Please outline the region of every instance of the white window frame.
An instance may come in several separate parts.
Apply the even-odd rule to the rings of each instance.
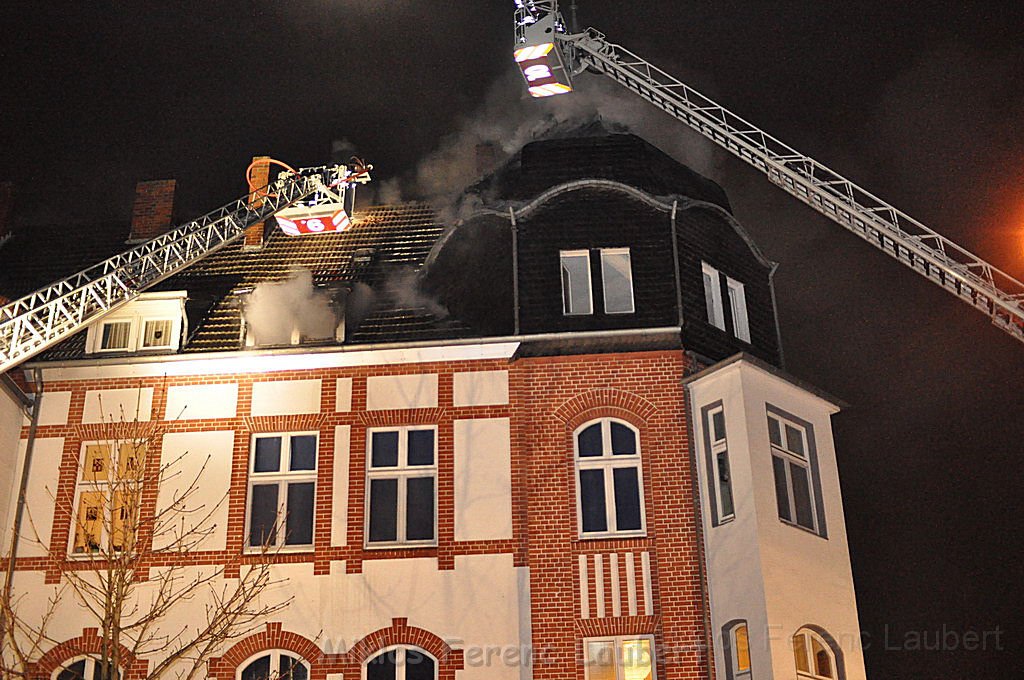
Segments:
[[[752,661],[750,653],[750,629],[747,621],[743,620],[737,622],[728,629],[729,641],[729,647],[731,658],[731,664],[730,669],[733,677],[727,680],[748,680],[752,675]],[[746,650],[747,654],[748,666],[746,670],[740,670],[739,651],[739,646],[736,634],[740,628],[745,628],[747,636]]]
[[[270,547],[276,552],[307,552],[314,549],[316,525],[316,512],[318,488],[318,474],[321,456],[320,445],[320,433],[316,431],[296,431],[292,432],[260,432],[251,434],[247,473],[247,488],[244,542],[246,553],[260,553],[265,546],[253,546],[249,544],[251,534],[253,491],[253,486],[277,484],[278,489],[277,510],[275,524],[275,542]],[[311,531],[312,541],[307,544],[285,544],[288,489],[290,483],[313,483],[313,513]],[[254,472],[257,439],[282,438],[280,467],[277,472]],[[316,442],[314,470],[289,471],[291,456],[291,438],[295,436],[313,436]]]
[[[747,305],[745,295],[745,288],[743,284],[727,276],[726,279],[731,311],[732,313],[734,335],[743,342],[750,343],[751,339],[749,327],[749,323]]]
[[[137,299],[120,308],[113,316],[98,321],[89,325],[86,334],[86,354],[127,354],[131,353],[152,354],[175,352],[181,347],[182,337],[187,335],[187,321],[185,307],[187,292],[182,290],[150,293],[144,293]],[[166,344],[157,346],[143,347],[145,323],[149,321],[171,321],[171,328]],[[127,347],[103,348],[103,330],[108,324],[127,323],[129,327],[129,338]]]
[[[563,316],[581,316],[592,315],[594,311],[593,291],[590,254],[590,250],[561,250],[559,263],[560,283],[562,290]],[[586,263],[587,299],[586,311],[573,311],[567,308],[566,301],[572,307],[571,285],[566,289],[564,270],[564,262],[566,258],[585,258]]]
[[[67,554],[71,559],[94,559],[105,552],[114,550],[113,546],[109,545],[114,522],[110,515],[116,508],[111,494],[125,491],[119,478],[121,447],[128,446],[142,447],[144,457],[149,454],[147,445],[143,442],[121,441],[86,441],[81,444],[78,464],[75,475],[75,493],[68,541]],[[82,500],[82,494],[87,493],[101,493],[105,496],[102,508],[103,516],[100,521],[100,548],[96,551],[75,552],[75,544],[79,527],[80,504]],[[89,481],[82,479],[85,468],[87,449],[92,446],[104,446],[109,449],[107,461],[110,467],[107,480]],[[141,503],[142,490],[141,485],[144,480],[139,478],[137,488],[140,497],[136,502]],[[141,507],[136,510],[141,512]]]
[[[364,547],[369,550],[377,549],[437,547],[439,529],[438,525],[439,495],[438,453],[439,449],[438,429],[437,425],[414,425],[408,426],[371,428],[367,430],[366,449],[366,470],[364,510]],[[428,540],[406,540],[406,513],[408,500],[407,483],[410,478],[424,478],[432,477],[434,481],[434,497],[433,538]],[[397,494],[396,541],[370,541],[371,503],[371,481],[375,479],[398,479]],[[398,463],[397,467],[372,468],[372,448],[373,434],[381,432],[398,432]],[[433,464],[429,466],[424,465],[412,466],[408,465],[408,432],[418,430],[431,430],[434,434],[434,449]]]
[[[707,320],[709,324],[723,331],[726,329],[724,310],[722,297],[720,272],[706,262],[702,262],[702,271],[704,286],[707,315]]]
[[[263,650],[249,657],[236,668],[235,675],[236,680],[241,680],[243,672],[251,664],[265,656],[270,656],[271,678],[279,678],[281,656],[287,656],[296,660],[305,667],[307,674],[307,678],[311,678],[311,668],[309,662],[300,655],[289,650],[277,649],[272,649],[268,650]]]
[[[589,680],[591,676],[590,669],[593,663],[590,654],[590,643],[612,642],[614,646],[616,658],[615,672],[617,680],[624,680],[622,649],[623,643],[637,641],[649,641],[652,672],[652,680],[657,680],[658,676],[657,661],[657,653],[653,634],[610,636],[582,638],[585,679]]]
[[[717,439],[714,424],[714,418],[716,414],[721,413],[724,425],[725,417],[724,406],[720,404],[707,412],[707,417],[705,426],[708,430],[708,440],[711,444],[709,453],[715,478],[708,482],[714,484],[716,509],[718,514],[718,522],[722,523],[733,520],[735,516],[735,503],[736,499],[732,482],[732,470],[727,441],[727,428],[721,439]],[[723,501],[722,483],[728,484],[732,503],[732,510],[726,513]],[[722,475],[719,456],[725,454],[726,464],[728,468],[728,480],[723,483],[721,479]]]
[[[819,490],[815,483],[810,457],[810,436],[805,425],[790,420],[773,411],[769,411],[767,415],[769,422],[769,441],[772,457],[781,459],[784,463],[787,496],[791,520],[779,516],[781,522],[820,535],[820,522],[817,505]],[[798,522],[796,511],[796,502],[791,469],[793,463],[806,470],[813,527],[808,527]],[[803,451],[802,455],[789,449],[789,435],[786,426],[794,428],[800,434]],[[782,441],[782,447],[771,441],[771,419],[779,422]],[[772,479],[774,488],[774,468]]]
[[[136,343],[135,335],[136,331],[133,317],[119,317],[110,319],[104,319],[100,325],[97,335],[95,352],[99,353],[107,353],[130,352]],[[127,344],[123,347],[103,347],[103,341],[104,331],[106,327],[114,325],[123,325],[128,324],[128,333]]]
[[[624,248],[606,248],[600,249],[602,289],[605,313],[614,315],[635,313],[635,306],[634,289],[632,275],[630,248],[626,247]],[[627,278],[629,290],[629,308],[621,310],[613,311],[608,311],[608,281],[606,260],[606,256],[620,256],[625,254],[627,265]]]
[[[596,539],[614,537],[646,537],[645,487],[643,469],[643,463],[639,430],[628,422],[614,418],[600,418],[586,422],[574,431],[573,436],[578,538],[583,539]],[[614,499],[614,482],[612,470],[618,468],[634,468],[637,472],[641,529],[620,530],[616,529],[618,521]],[[584,532],[582,498],[582,490],[580,480],[580,471],[590,469],[599,469],[603,471],[607,532]],[[636,454],[614,456],[611,452],[611,422],[625,426],[633,432],[636,444]],[[596,423],[600,423],[602,438],[602,456],[581,457],[579,449],[579,434]]]
[[[139,328],[138,348],[140,351],[167,350],[175,348],[175,319],[171,318],[149,317],[142,317]],[[166,344],[158,345],[145,345],[146,333],[146,328],[149,323],[167,322],[169,325],[168,340]]]
[[[362,680],[366,680],[368,675],[368,666],[371,661],[377,658],[381,655],[393,651],[397,651],[396,658],[396,680],[405,680],[405,667],[406,655],[408,650],[413,650],[424,656],[430,658],[434,664],[434,678],[437,680],[440,670],[440,662],[435,656],[424,649],[415,645],[409,644],[396,644],[380,649],[369,656],[363,663],[361,669],[361,676]]]
[[[69,667],[80,661],[92,661],[92,664],[86,663],[84,676],[81,680],[97,680],[95,673],[100,660],[95,655],[78,655],[60,663],[56,669],[51,674],[51,680],[57,680],[62,672],[68,671]],[[123,677],[124,673],[119,670],[117,674],[118,678]]]
[[[814,668],[813,641],[818,642],[828,655],[830,660],[832,675],[828,676],[818,675],[813,669],[809,672],[801,671],[795,667],[797,678],[808,680],[837,680],[840,676],[836,655],[831,645],[817,632],[808,628],[801,628],[790,638],[794,654],[794,667],[796,663],[796,649],[795,642],[797,637],[804,637],[804,650],[807,655],[806,659],[809,668]]]

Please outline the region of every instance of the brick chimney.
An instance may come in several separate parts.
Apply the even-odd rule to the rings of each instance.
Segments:
[[[128,241],[131,243],[147,241],[168,231],[171,227],[174,197],[176,186],[176,180],[156,180],[152,181],[139,182],[136,186],[136,193],[133,207],[131,229]]]
[[[260,222],[249,227],[245,233],[244,249],[257,249],[262,248],[264,241],[264,234],[265,222]],[[251,173],[252,185],[258,189],[262,189],[269,183],[270,169],[270,163],[262,163],[253,167]],[[250,198],[250,205],[259,207],[262,203],[265,192],[256,191]],[[253,162],[270,158],[267,156],[254,156]]]
[[[12,235],[11,226],[11,217],[13,206],[13,183],[9,182],[0,182],[0,244]]]

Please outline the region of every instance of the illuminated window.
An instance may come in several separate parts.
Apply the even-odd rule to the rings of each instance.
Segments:
[[[733,324],[733,331],[735,336],[742,341],[749,343],[751,338],[750,337],[749,325],[744,285],[730,277],[726,277],[727,287]]]
[[[112,321],[103,323],[102,327],[101,336],[100,351],[123,351],[128,349],[130,345],[131,333],[132,326],[131,321]]]
[[[724,410],[719,404],[703,409],[703,423],[706,449],[709,496],[713,505],[712,522],[715,526],[732,518],[735,514]]]
[[[778,515],[785,522],[799,526],[823,536],[825,535],[821,506],[820,482],[813,439],[810,435],[808,425],[774,411],[768,411],[768,424]]]
[[[84,445],[78,473],[71,551],[75,555],[93,555],[108,550],[119,551],[133,546],[139,519],[146,447],[144,442],[121,442],[117,443],[88,443]],[[116,456],[111,455],[116,450]]]
[[[103,666],[99,660],[87,657],[70,660],[62,664],[52,675],[53,680],[117,680],[121,674],[114,672],[112,668],[105,673]]]
[[[586,680],[655,680],[657,676],[654,649],[653,637],[649,636],[629,637],[589,638],[583,640],[585,673]]]
[[[725,322],[721,288],[720,274],[718,270],[706,263],[702,263],[703,280],[708,323],[721,330],[725,331]]]
[[[560,252],[562,284],[563,304],[563,312],[567,315],[587,315],[593,313],[593,308],[589,251],[585,250]]]
[[[316,488],[318,437],[317,433],[258,434],[253,437],[251,450],[249,472],[248,517],[247,546],[254,549],[269,547],[299,548],[312,546],[313,540],[314,506]]]
[[[797,677],[818,680],[834,680],[839,677],[837,662],[837,653],[821,634],[807,628],[797,631],[792,640]]]
[[[436,428],[403,427],[370,431],[367,482],[366,545],[373,547],[435,545],[436,541],[436,503],[437,483]]]
[[[435,659],[424,651],[413,647],[396,647],[384,651],[371,658],[366,664],[365,680],[435,680],[437,676],[437,663]]]
[[[603,292],[604,296],[604,311],[608,314],[634,313],[634,304],[630,252],[628,248],[600,249]]]
[[[726,625],[723,631],[724,635],[724,651],[727,655],[726,662],[726,670],[727,680],[749,680],[751,676],[751,666],[748,627],[746,621],[735,621]]]
[[[170,348],[173,343],[172,339],[173,321],[168,319],[163,320],[145,320],[143,328],[142,348],[146,349],[159,348]]]
[[[86,335],[85,349],[87,353],[143,352],[150,353],[175,351],[180,347],[182,335],[186,332],[185,298],[188,294],[184,291],[143,293],[139,298],[121,307],[111,316],[89,325]]]
[[[586,425],[577,431],[575,438],[579,525],[582,537],[596,537],[616,534],[642,535],[644,531],[642,472],[637,431],[625,423],[609,419],[602,419]]]
[[[242,664],[236,675],[237,680],[309,680],[309,666],[305,661],[288,652],[273,650],[261,653]]]

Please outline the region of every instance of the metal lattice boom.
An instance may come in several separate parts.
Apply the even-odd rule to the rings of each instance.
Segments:
[[[1024,343],[1024,283],[956,244],[813,159],[798,152],[622,46],[610,43],[601,32],[591,29],[579,34],[556,36],[579,71],[587,68],[603,73],[767,175],[774,184],[936,284],[988,315],[996,326]]]
[[[334,167],[306,168],[284,176],[264,190],[258,190],[223,207],[138,246],[12,302],[0,308],[0,374],[61,341],[103,316],[136,298],[148,288],[241,237],[249,226],[264,221],[279,211],[307,197],[335,180],[344,166]]]

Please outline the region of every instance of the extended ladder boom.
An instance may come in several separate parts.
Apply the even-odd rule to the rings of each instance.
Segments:
[[[178,228],[10,303],[0,308],[0,374],[54,345],[110,312],[135,299],[145,290],[241,237],[248,227],[267,219],[276,213],[324,188],[345,180],[345,166],[303,168],[295,174],[287,173],[264,190],[259,190]]]
[[[1024,283],[956,244],[813,159],[797,151],[627,49],[608,41],[603,34],[592,28],[580,34],[567,34],[560,29],[564,24],[554,1],[516,0],[516,49],[555,40],[569,65],[577,73],[588,69],[603,73],[767,175],[774,184],[915,271],[986,314],[995,325],[1024,343]],[[551,37],[530,33],[534,28],[554,24],[555,30]]]

